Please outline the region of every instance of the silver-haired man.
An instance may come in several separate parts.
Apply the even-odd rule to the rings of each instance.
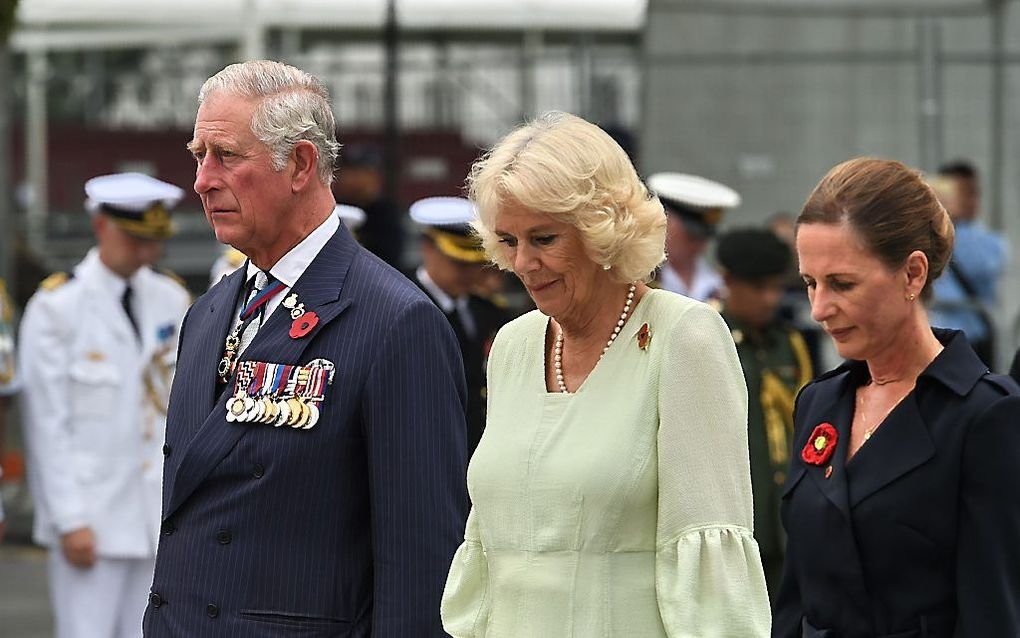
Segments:
[[[227,67],[204,84],[190,149],[197,163],[195,186],[217,238],[247,255],[247,262],[195,302],[184,322],[178,367],[168,413],[161,538],[144,627],[149,638],[168,636],[442,636],[439,608],[446,572],[462,534],[466,516],[465,469],[465,384],[457,341],[443,314],[415,285],[359,245],[335,215],[330,187],[338,151],[328,93],[320,81],[298,69],[274,62],[256,61]]]

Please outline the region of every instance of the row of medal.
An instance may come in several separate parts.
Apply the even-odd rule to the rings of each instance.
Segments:
[[[295,428],[310,429],[316,425],[320,413],[319,404],[324,400],[326,387],[332,383],[335,367],[330,361],[318,359],[303,366],[251,361],[238,362],[233,395],[226,402],[226,421],[241,423],[261,423],[278,427],[285,425]]]

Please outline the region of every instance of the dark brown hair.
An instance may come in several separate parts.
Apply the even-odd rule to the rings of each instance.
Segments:
[[[931,296],[931,283],[941,275],[951,256],[954,238],[954,231],[950,218],[932,190],[919,173],[896,161],[871,158],[858,158],[837,165],[820,181],[808,198],[797,220],[797,226],[814,223],[839,224],[846,223],[865,248],[891,269],[899,269],[914,250],[925,252],[929,266],[927,278],[921,295],[925,300]]]

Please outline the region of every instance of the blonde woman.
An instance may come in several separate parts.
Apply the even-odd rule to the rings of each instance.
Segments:
[[[759,552],[751,533],[752,512],[746,429],[746,391],[733,342],[720,316],[705,304],[643,284],[663,258],[665,219],[661,203],[648,193],[622,149],[600,128],[565,113],[552,113],[509,134],[472,168],[468,186],[481,215],[477,227],[492,260],[519,277],[539,308],[502,328],[489,355],[488,425],[467,472],[473,506],[464,541],[453,561],[441,608],[445,629],[455,637],[678,636],[768,636],[771,620]]]

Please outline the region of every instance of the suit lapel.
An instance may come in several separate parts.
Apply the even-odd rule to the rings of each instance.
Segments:
[[[848,521],[850,516],[846,470],[846,460],[853,414],[853,392],[850,382],[851,375],[847,374],[838,385],[834,384],[826,397],[819,397],[820,405],[825,406],[822,410],[811,410],[812,415],[817,415],[819,419],[817,423],[808,423],[805,429],[807,436],[799,442],[793,453],[799,455],[809,439],[815,427],[824,422],[830,423],[837,431],[837,446],[828,463],[821,465],[805,464],[806,471],[818,488],[833,505],[835,505]]]
[[[234,322],[238,299],[246,279],[246,263],[227,277],[222,286],[218,286],[210,297],[207,309],[201,312],[202,317],[194,317],[195,321],[200,321],[199,335],[202,342],[194,364],[197,370],[195,377],[198,388],[194,388],[194,409],[201,413],[201,417],[191,422],[201,423],[215,403],[218,377],[217,368],[223,355],[225,339]],[[196,334],[193,328],[189,333]]]
[[[225,336],[234,315],[236,300],[244,281],[244,267],[233,273],[196,302],[189,314],[187,327],[188,343],[183,344],[178,355],[177,368],[168,408],[167,423],[167,441],[174,440],[183,453],[170,458],[180,460],[176,466],[168,464],[165,479],[163,503],[164,515],[169,514],[170,498],[175,492],[175,486],[181,467],[192,458],[187,452],[194,444],[195,434],[207,420],[214,405],[217,382],[217,365],[222,354]]]
[[[929,460],[935,455],[935,447],[918,407],[915,391],[907,395],[893,410],[869,440],[858,451],[848,469],[851,476],[849,499],[850,506],[854,507],[863,500]]]
[[[350,299],[340,299],[340,292],[351,263],[359,248],[347,230],[341,226],[312,262],[288,294],[295,293],[307,312],[315,312],[320,319],[313,331],[300,339],[290,339],[289,332],[292,321],[286,308],[279,306],[259,330],[252,342],[245,350],[240,360],[298,363],[305,349],[318,333],[350,305]],[[228,389],[216,400],[211,412],[207,412],[198,431],[189,444],[177,469],[164,516],[172,514],[230,451],[244,435],[257,425],[225,422],[225,404],[233,386],[233,378],[227,384]],[[202,397],[211,396],[215,383],[215,367],[222,353],[222,340],[229,325],[220,315],[232,316],[233,304],[227,309],[221,307],[207,313],[218,320],[209,329],[223,325],[221,330],[213,333],[220,336],[218,343],[205,336],[203,345],[213,351],[206,357],[211,365],[207,383],[200,382],[209,389],[200,388]],[[236,282],[232,286],[235,300],[240,284]]]
[[[240,360],[267,361],[297,361],[317,333],[321,331],[349,305],[350,299],[340,300],[340,293],[347,273],[358,247],[346,229],[342,225],[323,248],[286,296],[296,294],[298,302],[304,304],[305,312],[314,312],[318,318],[318,323],[307,335],[294,339],[290,338],[289,333],[293,321],[287,308],[279,305],[259,330],[251,344],[245,350]]]

